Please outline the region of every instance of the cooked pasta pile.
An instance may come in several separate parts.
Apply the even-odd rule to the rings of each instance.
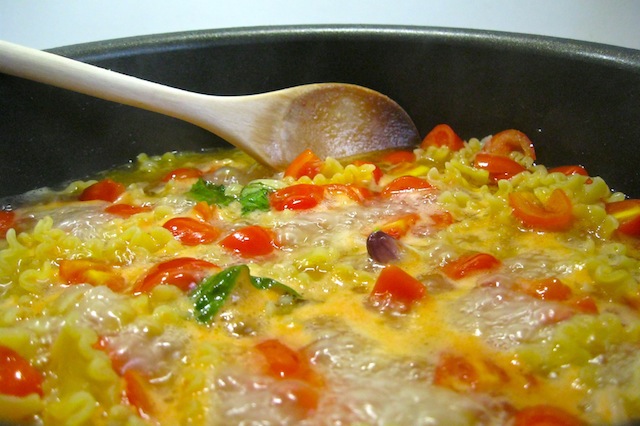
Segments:
[[[4,207],[0,220],[0,420],[24,424],[67,425],[160,424],[263,425],[323,424],[428,425],[537,425],[543,420],[560,424],[618,424],[640,416],[640,202],[611,191],[604,180],[577,166],[550,168],[536,163],[534,146],[523,133],[511,129],[480,140],[462,141],[449,126],[439,125],[414,149],[381,152],[341,161],[305,151],[283,173],[273,174],[239,151],[140,156],[130,168],[114,170],[96,180],[74,182],[61,191],[46,190],[23,205]]]

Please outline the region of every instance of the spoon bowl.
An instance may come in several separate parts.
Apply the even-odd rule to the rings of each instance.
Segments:
[[[355,85],[339,83],[320,83],[304,85],[261,94],[240,96],[216,96],[191,92],[136,78],[46,52],[0,41],[0,72],[44,83],[100,98],[160,113],[195,124],[217,135],[246,152],[261,163],[276,169],[284,169],[302,150],[311,149],[322,158],[328,156],[339,158],[367,152],[414,145],[419,141],[418,131],[407,113],[395,102],[386,96],[370,89]]]

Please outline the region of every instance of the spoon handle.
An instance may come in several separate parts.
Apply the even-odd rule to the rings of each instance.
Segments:
[[[212,97],[165,86],[53,54],[3,41],[0,41],[0,71],[9,74],[104,99],[160,113],[194,123],[193,112],[197,105]]]

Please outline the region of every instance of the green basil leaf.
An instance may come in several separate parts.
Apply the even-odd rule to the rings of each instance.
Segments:
[[[279,291],[294,299],[301,299],[301,296],[293,289],[271,278],[257,277],[250,276],[250,271],[248,265],[237,265],[225,269],[217,274],[202,281],[191,294],[195,309],[194,314],[197,321],[201,323],[210,323],[237,285],[250,285],[259,290],[272,290]]]
[[[273,290],[277,290],[283,293],[288,294],[298,299],[301,299],[301,295],[292,288],[281,283],[273,279],[264,277],[257,277],[251,276],[250,279],[251,284],[256,288],[261,290],[265,290],[269,289]]]
[[[245,275],[245,279],[249,280],[249,268],[245,265],[230,267],[207,279],[198,285],[191,296],[194,301],[195,313],[195,317],[198,322],[205,323],[210,322],[222,306],[242,275]]]
[[[239,199],[242,209],[242,214],[247,214],[254,211],[269,211],[270,207],[269,198],[269,194],[275,190],[261,182],[251,182],[243,188],[240,194]]]
[[[208,182],[201,178],[190,188],[188,195],[196,201],[204,201],[210,204],[215,204],[221,206],[228,206],[235,198],[225,194],[225,188],[223,185],[219,185]]]

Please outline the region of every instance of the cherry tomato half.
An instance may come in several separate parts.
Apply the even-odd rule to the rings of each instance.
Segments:
[[[126,190],[125,186],[108,178],[97,182],[84,189],[84,190],[80,195],[78,200],[82,201],[101,200],[111,202],[116,201]]]
[[[270,205],[277,210],[304,210],[312,208],[318,205],[324,199],[324,187],[311,184],[297,184],[274,191],[269,196]]]
[[[370,296],[371,301],[375,303],[384,298],[390,298],[392,302],[400,303],[406,306],[410,306],[413,303],[425,297],[427,293],[426,288],[421,282],[396,265],[387,265],[381,272],[374,286]]]
[[[171,180],[175,180],[192,179],[199,178],[203,176],[203,172],[197,168],[189,167],[185,167],[183,168],[178,168],[171,171],[165,175],[162,179],[163,182],[167,182]]]
[[[275,249],[274,240],[274,234],[266,229],[256,225],[252,225],[238,229],[227,236],[220,241],[220,245],[226,249],[234,252],[243,257],[255,257],[269,254]]]
[[[446,264],[442,269],[446,276],[455,279],[460,279],[468,275],[490,270],[498,268],[501,264],[500,260],[499,260],[490,254],[484,253],[472,253],[467,255],[464,255]]]
[[[453,151],[458,151],[464,147],[464,142],[454,131],[448,124],[439,124],[432,129],[424,138],[420,146],[423,149],[429,146],[434,146],[439,147],[446,146]]]
[[[479,152],[476,156],[474,162],[474,167],[481,169],[487,170],[489,173],[490,180],[495,181],[502,179],[509,179],[517,174],[527,170],[524,166],[509,158],[504,156],[490,154]]]
[[[293,177],[294,179],[298,179],[303,176],[307,176],[311,178],[320,173],[323,161],[311,150],[307,148],[291,162],[285,170],[284,175],[286,177]]]
[[[534,146],[531,140],[521,131],[513,129],[505,130],[493,135],[483,148],[484,152],[496,155],[505,156],[509,156],[510,153],[515,151],[520,152],[530,157],[535,161],[536,157]]]
[[[629,199],[621,201],[610,203],[606,205],[607,212],[615,217],[619,222],[618,231],[626,235],[640,238],[640,199]]]
[[[109,205],[105,208],[105,212],[111,214],[122,217],[127,218],[131,216],[140,213],[152,211],[151,207],[145,206],[137,206],[121,203]]]
[[[43,396],[42,387],[43,377],[39,371],[34,367],[24,358],[14,350],[4,346],[0,346],[0,394],[23,397],[34,393]]]
[[[187,292],[192,289],[213,271],[220,268],[216,265],[204,260],[187,257],[183,257],[162,262],[152,267],[146,274],[143,279],[138,282],[133,292],[148,292],[159,285],[173,285]]]
[[[427,180],[417,177],[409,175],[397,177],[383,188],[381,195],[384,196],[391,196],[396,194],[424,190],[433,188],[431,184]]]
[[[163,226],[163,227],[171,232],[177,240],[178,240],[183,244],[189,246],[194,246],[202,244],[208,244],[214,242],[220,234],[220,231],[215,227],[205,222],[203,222],[187,217],[179,217],[168,220]]]
[[[543,205],[532,192],[514,192],[509,195],[509,203],[513,210],[513,215],[520,220],[526,226],[534,229],[552,231],[562,231],[568,229],[571,225],[573,220],[572,207],[572,203],[566,194],[560,189],[555,189],[547,201]]]

